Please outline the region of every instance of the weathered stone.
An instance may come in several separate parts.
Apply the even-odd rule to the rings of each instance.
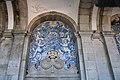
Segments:
[[[103,21],[102,22],[104,25],[109,23],[108,16],[103,16]]]
[[[97,74],[97,70],[95,69],[89,69],[91,70],[87,70],[88,75],[86,76],[88,76],[88,80],[99,80]]]
[[[80,15],[89,15],[90,13],[90,9],[83,9],[85,8],[82,9],[81,7],[80,11]]]
[[[80,30],[83,31],[81,30],[85,31],[85,30],[89,31],[90,29],[89,24],[80,24]]]
[[[80,15],[80,23],[85,24],[89,24],[89,15]]]
[[[12,30],[7,30],[8,24],[7,18],[8,18],[7,14],[7,10],[5,6],[5,2],[0,3],[0,80],[120,80],[120,54],[118,50],[116,42],[114,37],[115,33],[112,32],[111,25],[111,20],[114,20],[110,17],[113,17],[115,15],[119,16],[120,12],[120,11],[119,7],[105,7],[102,15],[100,12],[101,8],[98,9],[97,16],[97,22],[98,32],[103,32],[103,38],[100,33],[94,33],[94,31],[90,31],[92,28],[91,23],[91,16],[94,12],[92,13],[94,2],[93,0],[76,0],[80,3],[76,3],[76,1],[64,0],[60,1],[60,4],[58,1],[54,1],[49,3],[47,0],[41,0],[40,4],[38,0],[17,0],[19,5],[13,9],[16,11],[13,13],[18,14],[17,17],[20,21],[17,24],[17,26],[15,22],[14,29]],[[64,73],[64,68],[60,69],[58,69],[56,73],[55,74],[50,72],[55,67],[57,68],[59,67],[56,67],[57,63],[58,62],[54,60],[59,58],[59,56],[53,58],[52,59],[50,55],[48,58],[55,61],[51,62],[52,65],[52,69],[49,70],[44,73],[43,71],[39,72],[45,74],[45,75],[38,74],[37,69],[33,70],[33,75],[30,75],[26,72],[28,72],[28,53],[31,39],[30,34],[28,38],[27,32],[26,30],[32,31],[35,27],[33,28],[33,26],[37,26],[42,22],[50,20],[59,20],[69,24],[73,26],[74,24],[77,31],[78,27],[80,28],[80,32],[76,32],[75,33],[77,34],[75,39],[77,38],[78,55],[76,56],[79,58],[78,62],[79,69],[80,67],[78,74],[70,74],[69,75],[69,69],[67,74]],[[102,23],[103,24],[98,23],[101,17],[103,18]],[[46,18],[46,14],[49,15],[53,14],[51,19],[47,16]],[[99,30],[100,25],[101,26],[103,31],[99,31]],[[57,13],[59,13],[60,11],[60,15],[56,17]],[[45,62],[41,65],[43,66],[47,63]],[[62,63],[61,67],[65,62],[60,61],[62,62]],[[45,13],[45,15],[40,16],[42,15],[41,14]],[[105,42],[103,39],[105,36]],[[107,47],[105,47],[105,44],[107,44]],[[73,73],[72,69],[70,72]],[[13,5],[15,0],[13,0]],[[50,12],[50,14],[49,14],[46,12]],[[69,16],[70,17],[66,17],[66,15]],[[50,73],[50,75],[46,75],[49,73]],[[52,12],[49,11],[55,10]],[[58,4],[54,4],[54,2],[56,3]],[[108,53],[106,52],[108,49]],[[114,78],[115,76],[115,79],[111,79]],[[41,2],[43,1],[44,3]],[[66,2],[61,2],[64,1]],[[80,12],[77,11],[79,10]],[[43,17],[45,18],[40,18]],[[94,20],[93,23],[94,25]],[[76,24],[79,23],[78,25]],[[46,60],[48,63],[47,59]],[[57,74],[60,73],[62,74]],[[16,17],[15,20],[16,21]]]
[[[24,36],[20,34],[17,36],[15,34],[14,39],[14,40],[12,48],[10,57],[7,70],[7,75],[12,75],[12,79],[10,80],[17,80],[19,75],[20,65],[20,64],[22,53],[23,48]]]
[[[90,3],[82,3],[84,2],[80,3],[80,8],[86,8],[84,9],[89,8],[90,8],[92,4]]]

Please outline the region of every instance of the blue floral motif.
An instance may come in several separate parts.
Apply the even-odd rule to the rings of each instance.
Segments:
[[[115,37],[116,42],[118,51],[120,54],[120,34],[117,34]]]
[[[48,21],[44,22],[37,26],[32,33],[33,37],[35,38],[30,44],[29,58],[29,62],[28,64],[30,68],[33,65],[35,65],[35,68],[38,69],[40,68],[40,61],[46,58],[47,56],[47,52],[51,50],[54,50],[60,53],[60,59],[65,61],[65,68],[69,70],[71,64],[73,64],[75,67],[77,63],[77,56],[76,58],[77,52],[77,47],[76,47],[77,45],[75,37],[73,32],[69,26],[59,21],[54,21],[54,26],[53,23],[52,25],[53,21]]]

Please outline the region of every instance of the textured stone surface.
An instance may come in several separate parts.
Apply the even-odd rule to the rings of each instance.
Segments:
[[[78,15],[79,1],[81,0],[72,1],[74,0],[52,0],[48,2],[48,0],[40,0],[42,1],[36,0],[27,0],[28,6],[28,23],[35,17],[39,14],[41,14],[47,12],[54,11],[62,13],[69,15],[69,17],[70,17],[77,23],[78,18],[76,17],[78,17],[77,13]]]
[[[34,80],[68,80],[68,78],[34,78]],[[69,78],[69,80],[79,80],[79,78]],[[25,80],[33,80],[33,78],[28,78]]]
[[[111,80],[107,64],[108,64],[106,60],[106,56],[104,50],[103,44],[100,40],[96,38],[97,39],[92,39],[91,37],[91,33],[81,33],[82,35],[82,42],[84,58],[85,63],[86,77],[89,80]],[[4,39],[1,45],[1,51],[7,53],[6,51],[10,50],[11,49],[11,53],[9,62],[1,58],[2,61],[0,67],[0,79],[3,80],[5,78],[6,68],[7,70],[6,80],[17,80],[18,78],[19,72],[21,72],[20,70],[25,70],[25,65],[22,64],[25,64],[25,60],[24,62],[25,57],[23,55],[23,60],[21,64],[21,69],[20,68],[20,64],[23,45],[24,39],[24,37],[20,36],[15,37],[14,41],[13,42],[14,45],[13,45],[12,49],[10,48],[11,43],[9,43],[12,40],[8,38]],[[116,49],[115,41],[113,37],[106,37],[107,43],[108,48],[111,62],[113,70],[115,77],[116,80],[119,80],[120,72],[120,56],[118,54],[117,47]],[[34,80],[40,80],[38,79],[47,80],[67,80],[68,78],[64,78],[60,77],[62,78],[34,78]],[[68,79],[71,80],[80,80],[77,78],[70,78]],[[26,78],[26,80],[33,80],[33,78]],[[83,69],[84,68],[81,68],[81,72]],[[2,49],[5,48],[6,50]],[[2,52],[1,55],[3,55]],[[25,75],[20,75],[23,76]],[[7,47],[5,46],[7,45]],[[6,48],[8,47],[8,49]],[[27,47],[27,44],[26,45]],[[9,46],[8,45],[9,44]]]
[[[101,15],[99,18],[99,10],[97,17],[94,19],[97,20],[97,26],[98,28],[102,25],[103,31],[110,31],[110,33],[106,35],[105,33],[105,41],[107,45],[108,52],[107,56],[105,52],[106,50],[100,36],[96,35],[92,37],[93,32],[89,31],[91,30],[91,25],[92,21],[91,20],[91,16],[94,12],[92,8],[94,4],[93,4],[92,0],[77,0],[77,2],[74,1],[76,0],[53,0],[49,2],[46,0],[41,0],[41,2],[38,0],[18,0],[18,2],[19,6],[17,8],[20,20],[20,24],[15,25],[12,33],[2,31],[3,34],[0,34],[0,80],[23,80],[26,76],[26,80],[69,80],[79,80],[79,73],[81,77],[81,80],[111,80],[110,71],[113,70],[112,74],[115,78],[115,80],[120,80],[120,54],[118,51],[115,40],[112,34],[111,29],[111,17],[117,14],[120,14],[120,10],[119,7],[113,7],[115,8],[110,7],[104,8],[103,17],[103,22],[99,26],[99,21],[101,17]],[[72,77],[70,74],[66,76],[66,74],[58,75],[57,74],[53,75],[39,75],[39,77],[33,74],[32,76],[28,76],[27,73],[27,69],[29,45],[29,37],[24,37],[27,38],[24,42],[24,38],[23,36],[24,32],[22,30],[26,29],[26,26],[30,27],[32,27],[27,25],[30,21],[38,15],[50,11],[57,11],[61,13],[65,14],[71,18],[77,23],[78,22],[79,24],[75,26],[81,27],[80,28],[81,32],[80,30],[81,39],[77,39],[78,45],[79,61],[79,66],[80,70],[78,75],[73,75],[72,73]],[[2,16],[1,17],[1,12],[2,6],[7,4],[4,3],[0,4],[0,28],[4,27],[6,30],[8,26],[7,19],[7,11],[5,7],[5,5],[3,8]],[[41,22],[48,19],[44,17],[46,19],[40,19],[36,25],[37,25]],[[61,19],[61,21],[63,20],[67,23],[72,22],[70,21],[66,21],[68,17],[65,16],[65,20]],[[112,65],[110,70],[108,64]],[[14,35],[13,40],[12,39],[11,35]],[[20,30],[18,31],[14,32],[16,31],[14,30]],[[99,32],[99,29],[96,30]],[[58,17],[56,18],[60,18],[62,17]],[[60,69],[59,72],[60,70],[62,74],[62,72]],[[13,34],[16,33],[16,35]],[[110,60],[107,59],[110,58]],[[28,1],[28,6],[27,4]],[[63,15],[58,15],[61,16]]]
[[[107,61],[104,49],[103,44],[99,39],[91,39],[91,35],[82,35],[83,52],[84,54],[85,66],[87,78],[89,80],[111,80],[110,75],[108,68]]]
[[[7,70],[7,74],[8,76],[11,75],[11,80],[17,80],[19,75],[20,65],[21,58],[23,46],[24,38],[24,36],[15,36],[14,39],[12,48],[10,57]],[[6,77],[6,80],[9,78],[10,77]]]
[[[0,45],[0,80],[4,80],[5,78],[6,73],[7,71],[6,72],[8,65],[9,57],[11,49],[12,42],[11,38],[2,38],[2,43]]]
[[[80,6],[81,5],[80,7],[82,8],[86,8],[84,9],[89,8],[91,7],[91,3],[85,3],[81,2]]]
[[[112,68],[113,68],[113,72],[115,76],[115,79],[118,80],[120,79],[120,76],[119,78],[120,74],[120,55],[118,55],[119,53],[117,49],[116,42],[115,44],[115,39],[113,37],[107,36],[105,37],[108,49],[111,62]],[[109,42],[108,43],[108,41],[109,41]]]
[[[80,15],[80,23],[89,24],[89,15]]]
[[[82,8],[84,9],[80,9],[80,10],[81,13],[79,14],[84,15],[89,15],[90,13],[90,9],[88,9]],[[83,19],[83,18],[82,17],[82,19]]]
[[[81,22],[80,27],[81,32],[83,30],[85,31],[88,30],[86,31],[90,30],[89,24],[82,24]]]

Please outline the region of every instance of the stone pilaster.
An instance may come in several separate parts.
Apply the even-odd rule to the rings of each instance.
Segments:
[[[103,33],[105,40],[108,52],[109,59],[110,63],[109,61],[110,65],[111,63],[110,68],[112,77],[116,80],[119,80],[120,78],[120,56],[118,51],[117,46],[114,35],[116,34],[112,32],[107,31],[109,32],[105,32]]]
[[[90,32],[85,31],[83,32],[79,32],[81,36],[81,40],[82,48],[83,52],[82,50],[83,54],[83,56],[82,56],[84,63],[85,68],[84,69],[86,70],[84,70],[86,74],[86,79],[84,80],[98,80],[98,76],[96,64],[95,56],[94,49],[94,45],[92,44],[92,40],[91,35],[92,37],[92,32],[88,31]]]
[[[84,64],[84,56],[83,58],[84,54],[83,56],[82,43],[81,45],[82,41],[81,43],[81,37],[79,33],[80,32],[76,33],[75,34],[75,35],[77,39],[78,47],[78,51],[79,61],[80,71],[79,69],[80,74],[79,72],[81,79],[82,80],[86,80],[85,65]]]
[[[24,41],[23,52],[22,56],[21,63],[20,71],[19,80],[24,80],[26,75],[28,74],[26,74],[27,70],[26,67],[27,69],[27,65],[28,63],[27,64],[28,51],[29,44],[30,36],[32,34],[28,33],[27,34]]]
[[[6,78],[5,80],[10,80],[8,79],[13,80],[18,80],[20,70],[21,60],[22,55],[23,51],[23,48],[24,40],[26,32],[24,31],[13,31],[13,35],[14,37],[12,47],[10,56],[7,69]]]
[[[0,79],[3,80],[5,79],[5,77],[7,70],[9,58],[11,50],[12,44],[12,35],[11,31],[6,31],[8,32],[5,31],[2,36],[4,37],[1,37],[0,42]]]

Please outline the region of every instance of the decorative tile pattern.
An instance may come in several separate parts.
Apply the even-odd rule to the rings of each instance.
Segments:
[[[115,19],[111,22],[112,27],[111,25],[111,27],[114,32],[119,33],[120,31],[120,17],[119,17]]]
[[[37,26],[34,30],[32,34],[34,38],[34,40],[30,43],[29,60],[28,65],[29,67],[34,66],[35,66],[36,69],[40,69],[41,65],[40,61],[44,59],[48,56],[47,53],[52,50],[57,51],[59,54],[60,52],[60,59],[65,61],[65,63],[64,68],[68,70],[69,70],[70,66],[73,65],[77,68],[77,45],[75,37],[73,32],[69,26],[59,21],[48,21],[44,22]]]
[[[114,19],[111,24],[113,26],[111,27],[114,32],[118,34],[115,35],[116,44],[117,44],[118,51],[120,54],[120,17],[118,17]]]
[[[118,35],[115,35],[116,44],[117,44],[118,51],[120,54],[120,34],[116,34]]]

